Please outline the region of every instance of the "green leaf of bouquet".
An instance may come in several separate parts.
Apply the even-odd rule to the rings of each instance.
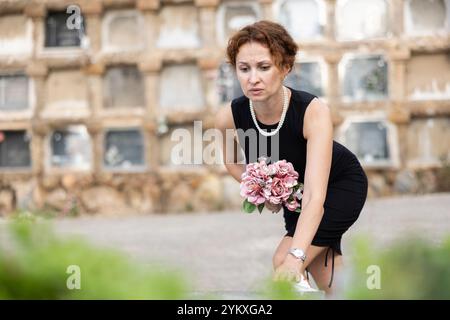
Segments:
[[[297,213],[301,213],[301,208],[300,207],[296,209],[295,212]]]
[[[247,213],[252,213],[255,209],[256,207],[257,206],[251,203],[246,199],[245,199],[243,203],[243,210]]]
[[[258,210],[261,215],[263,208],[264,210],[264,203],[262,203],[258,205]]]

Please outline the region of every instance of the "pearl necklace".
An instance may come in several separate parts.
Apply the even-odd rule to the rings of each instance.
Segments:
[[[249,105],[252,118],[255,125],[261,135],[266,136],[273,136],[278,133],[278,132],[281,128],[284,122],[288,107],[288,97],[287,88],[283,86],[283,108],[281,118],[276,129],[274,131],[268,132],[260,128],[259,124],[258,124],[253,106],[252,100],[250,98],[249,101]]]

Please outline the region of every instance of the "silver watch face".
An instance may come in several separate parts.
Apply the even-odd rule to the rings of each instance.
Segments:
[[[295,248],[296,249],[291,249],[290,251],[296,258],[304,260],[306,257],[305,253],[301,249]]]

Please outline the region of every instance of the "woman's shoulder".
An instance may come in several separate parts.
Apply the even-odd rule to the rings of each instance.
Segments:
[[[216,128],[221,130],[228,129],[234,129],[235,127],[233,114],[232,109],[232,102],[228,103],[224,106],[219,108],[215,116],[215,126]]]
[[[306,107],[307,106],[309,105],[313,99],[318,97],[317,96],[311,93],[306,91],[289,88],[291,90],[293,98],[294,99],[298,102],[299,102]]]
[[[247,97],[244,95],[241,96],[236,98],[235,98],[231,101],[231,105],[232,109],[243,105],[248,105],[248,97]]]

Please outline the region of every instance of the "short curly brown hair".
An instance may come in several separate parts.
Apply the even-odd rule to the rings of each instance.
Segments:
[[[236,57],[241,46],[249,42],[257,42],[268,48],[274,60],[274,62],[280,69],[287,65],[290,72],[294,64],[298,46],[283,26],[277,23],[265,20],[262,20],[247,26],[246,26],[238,31],[228,40],[227,53],[228,62],[234,67],[236,67]]]

